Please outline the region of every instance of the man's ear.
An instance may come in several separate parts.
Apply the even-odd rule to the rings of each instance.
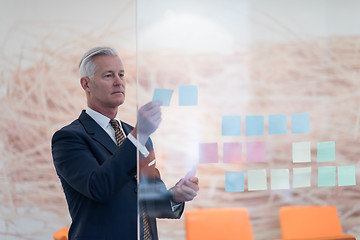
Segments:
[[[80,82],[81,85],[83,89],[87,92],[91,89],[89,89],[89,84],[90,80],[89,77],[81,77]]]

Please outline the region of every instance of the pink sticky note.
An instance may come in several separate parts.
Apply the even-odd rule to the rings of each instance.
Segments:
[[[199,163],[217,163],[218,161],[218,147],[217,143],[200,143],[199,146]]]
[[[228,143],[224,143],[223,146],[223,162],[226,163],[238,163],[242,161],[242,145],[243,144],[234,142],[230,143],[230,142]]]
[[[265,162],[265,142],[247,142],[246,145],[246,150],[247,162]]]

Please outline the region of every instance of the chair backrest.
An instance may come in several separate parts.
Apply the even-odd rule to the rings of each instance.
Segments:
[[[68,240],[68,236],[69,228],[65,227],[64,228],[58,229],[53,235],[54,240]]]
[[[343,233],[340,221],[338,216],[336,207],[332,206],[287,206],[281,208],[279,212],[280,222],[283,239],[292,238],[307,238],[324,237],[331,236],[342,235]]]
[[[222,209],[202,209],[190,210],[185,213],[185,218],[186,232],[187,240],[204,240],[202,239],[211,240],[232,240],[236,239],[247,240],[253,240],[253,236],[249,217],[247,209],[243,208],[226,208]]]

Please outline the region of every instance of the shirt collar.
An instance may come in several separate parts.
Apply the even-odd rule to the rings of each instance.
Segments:
[[[88,107],[86,107],[86,113],[92,118],[104,129],[107,127],[111,119],[100,113]],[[119,123],[121,127],[121,123],[118,114],[117,114],[115,118]]]

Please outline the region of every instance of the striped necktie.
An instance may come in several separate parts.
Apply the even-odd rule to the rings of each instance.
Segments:
[[[111,118],[110,123],[113,128],[115,132],[115,136],[117,143],[117,144],[119,147],[125,138],[123,133],[120,127],[120,125],[118,121],[114,119],[112,119]]]
[[[150,221],[149,217],[146,212],[145,206],[142,202],[141,206],[143,222],[144,238],[144,240],[150,240],[151,238],[151,234]],[[117,143],[117,144],[119,147],[125,138],[123,133],[120,127],[120,125],[118,121],[114,119],[112,119],[111,118],[110,123],[113,128],[115,132],[115,136]]]
[[[142,212],[143,222],[144,240],[149,240],[151,239],[151,235],[150,220],[148,214],[146,213],[145,206],[142,202],[141,204]]]

